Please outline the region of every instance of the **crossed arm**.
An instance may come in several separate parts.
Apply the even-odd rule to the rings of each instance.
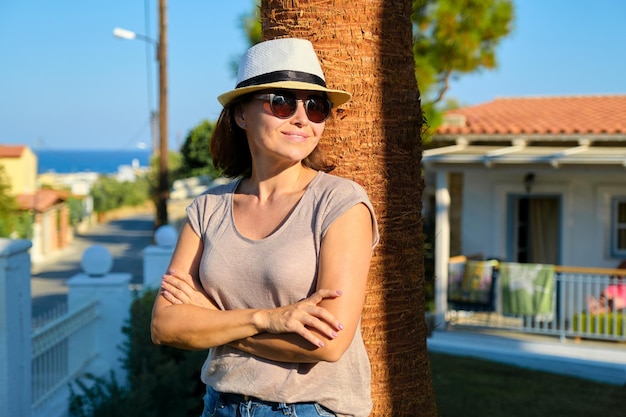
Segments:
[[[202,289],[198,277],[199,264],[203,248],[202,242],[188,224],[183,227],[167,273],[163,277],[161,290],[154,304],[151,329],[153,342],[185,349],[204,349],[227,344],[238,349],[267,359],[288,362],[337,361],[351,343],[359,321],[364,302],[366,284],[371,256],[372,230],[372,219],[369,211],[364,204],[358,204],[347,211],[332,224],[322,241],[319,264],[317,291],[309,297],[294,304],[268,309],[219,310]]]

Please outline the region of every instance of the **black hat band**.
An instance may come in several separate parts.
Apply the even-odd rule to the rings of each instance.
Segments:
[[[290,81],[301,82],[318,85],[322,87],[326,88],[326,82],[320,77],[313,74],[299,71],[285,70],[281,70],[268,73],[253,77],[243,81],[237,84],[236,88],[241,88],[250,86],[267,84],[284,81]]]

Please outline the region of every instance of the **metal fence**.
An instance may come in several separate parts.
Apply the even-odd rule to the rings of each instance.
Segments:
[[[468,327],[507,330],[519,332],[559,336],[561,338],[578,338],[626,342],[626,310],[622,304],[606,299],[600,302],[600,297],[607,289],[626,285],[621,276],[626,276],[625,270],[560,267],[556,266],[555,289],[553,293],[553,309],[550,314],[534,315],[503,315],[500,307],[501,291],[496,278],[494,285],[494,300],[492,307],[479,311],[468,308],[461,309],[450,306],[446,313],[446,324],[451,327]]]

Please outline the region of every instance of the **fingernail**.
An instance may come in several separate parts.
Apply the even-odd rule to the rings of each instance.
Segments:
[[[341,330],[345,329],[344,328],[344,325],[341,323],[338,324],[338,329]]]
[[[338,333],[333,331],[331,334],[331,337],[335,338],[338,337]]]
[[[337,290],[336,293],[338,295],[342,295],[343,293],[343,291],[341,290]]]

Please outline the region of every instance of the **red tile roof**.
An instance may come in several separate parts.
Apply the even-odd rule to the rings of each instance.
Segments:
[[[444,123],[437,131],[437,135],[601,135],[626,135],[626,95],[605,95],[603,96],[576,96],[517,98],[499,98],[487,103],[448,111]]]
[[[23,152],[26,148],[26,146],[20,145],[1,145],[0,143],[0,158],[19,158],[22,154]]]
[[[45,211],[55,205],[68,199],[69,192],[47,189],[40,189],[34,194],[21,194],[15,197],[21,210],[34,210],[40,212]]]

